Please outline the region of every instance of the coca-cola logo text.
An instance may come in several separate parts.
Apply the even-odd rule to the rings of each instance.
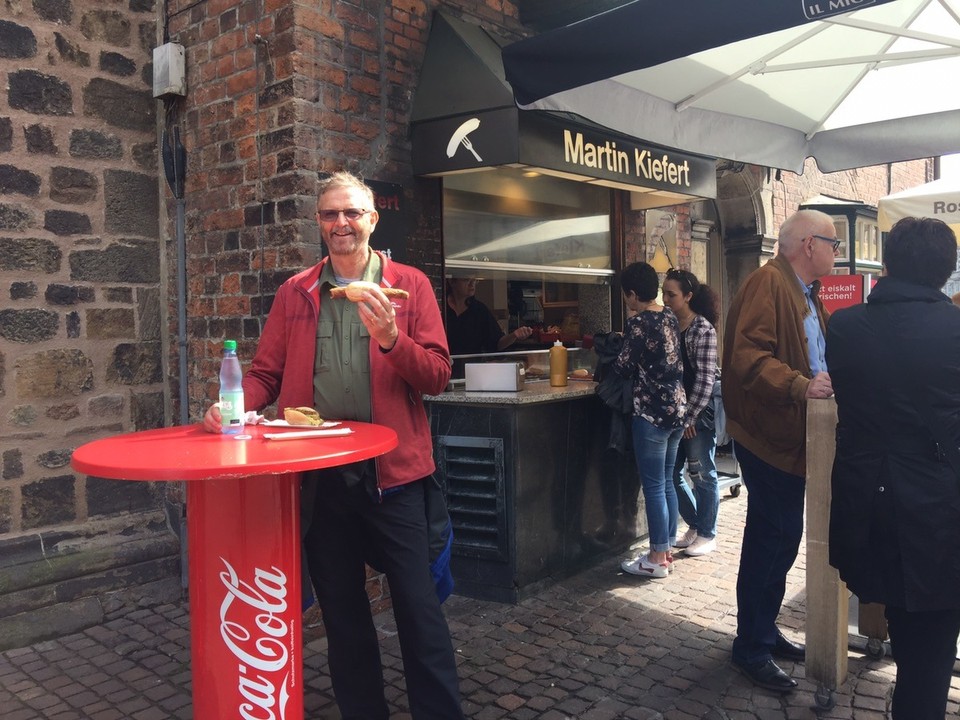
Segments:
[[[237,708],[243,720],[284,720],[289,697],[288,682],[292,668],[287,666],[290,655],[287,638],[290,629],[283,616],[287,609],[287,577],[276,566],[266,570],[255,567],[253,583],[242,581],[230,563],[221,557],[225,570],[220,573],[220,579],[227,591],[220,606],[220,634],[227,647],[238,660],[238,691],[243,699]]]

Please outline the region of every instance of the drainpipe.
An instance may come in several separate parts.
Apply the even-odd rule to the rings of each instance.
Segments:
[[[176,229],[177,251],[178,333],[179,371],[180,424],[186,426],[189,422],[188,377],[186,314],[186,274],[185,265],[186,261],[185,238],[185,200],[182,196],[176,200]]]
[[[179,371],[180,425],[189,424],[189,411],[187,365],[186,290],[185,208],[184,187],[186,156],[185,148],[180,141],[179,128],[173,128],[173,140],[166,129],[163,134],[162,147],[163,164],[167,181],[176,200],[176,221],[175,228],[177,248],[177,283]]]
[[[186,322],[186,270],[184,185],[186,158],[185,148],[180,141],[179,128],[174,126],[172,140],[168,130],[163,131],[161,152],[166,179],[176,200],[175,230],[177,247],[177,285],[178,325],[180,424],[186,426],[189,422]],[[175,508],[167,501],[166,510],[168,523],[178,536],[180,543],[181,588],[185,593],[188,587],[188,553],[187,540],[188,536],[186,506],[178,503]]]

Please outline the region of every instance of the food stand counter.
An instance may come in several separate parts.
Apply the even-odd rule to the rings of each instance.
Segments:
[[[538,589],[625,549],[646,530],[643,513],[637,514],[639,484],[632,456],[608,449],[611,413],[595,394],[596,383],[590,380],[569,380],[566,387],[551,387],[547,380],[525,382],[522,390],[514,392],[468,392],[461,388],[425,398],[430,418],[438,471],[447,488],[454,535],[452,566],[457,594],[505,602],[515,602]]]

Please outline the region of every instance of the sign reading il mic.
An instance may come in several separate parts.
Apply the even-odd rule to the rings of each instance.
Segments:
[[[809,20],[815,20],[834,15],[850,12],[865,7],[876,4],[876,0],[802,0],[804,15]]]

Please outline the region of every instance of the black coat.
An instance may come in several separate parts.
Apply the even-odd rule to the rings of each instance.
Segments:
[[[611,332],[594,335],[594,350],[598,358],[594,379],[597,383],[596,392],[608,409],[610,425],[607,447],[625,454],[632,446],[631,434],[633,410],[633,378],[624,378],[615,372],[613,367],[623,345],[623,333]]]
[[[829,548],[830,563],[862,602],[880,602],[918,612],[960,607],[960,478],[942,455],[918,408],[925,404],[955,446],[960,444],[960,312],[943,293],[894,278],[881,278],[866,304],[839,311],[831,317],[827,331],[826,358],[838,406],[837,452],[833,468]]]

